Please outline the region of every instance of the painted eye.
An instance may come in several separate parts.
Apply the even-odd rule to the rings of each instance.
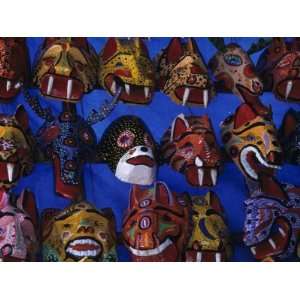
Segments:
[[[231,54],[226,54],[228,55],[224,55],[224,59],[227,64],[233,66],[240,66],[242,64],[242,60],[240,56]]]
[[[3,235],[5,233],[5,229],[1,227],[0,228],[0,235]]]
[[[247,141],[252,142],[256,140],[255,136],[253,135],[248,135],[247,137]]]
[[[118,67],[123,67],[123,64],[121,62],[117,62],[115,66]]]
[[[126,130],[120,134],[117,140],[117,145],[121,148],[126,148],[131,147],[134,141],[135,137],[134,133],[129,130]]]
[[[150,136],[148,136],[150,135],[146,133],[144,136],[144,139],[145,145],[151,148],[153,147],[153,142]]]

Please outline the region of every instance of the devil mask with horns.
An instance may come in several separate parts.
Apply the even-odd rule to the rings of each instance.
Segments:
[[[167,130],[162,139],[161,146],[162,155],[165,161],[175,170],[184,174],[185,174],[187,181],[194,186],[212,186],[216,185],[218,173],[221,162],[221,155],[209,117],[207,115],[201,116],[194,116],[186,117],[181,113],[173,122],[171,127]]]
[[[134,261],[150,262],[151,261],[157,262],[168,261],[181,261],[183,254],[183,249],[187,242],[189,229],[189,198],[187,194],[177,194],[171,192],[165,183],[161,182],[156,182],[153,188],[147,189],[143,189],[137,185],[133,185],[130,195],[129,207],[123,221],[123,239],[131,254]]]
[[[202,105],[207,108],[208,103],[215,94],[213,86],[208,74],[208,71],[200,52],[194,39],[190,38],[188,40],[185,44],[181,38],[172,38],[167,48],[162,51],[158,58],[157,63],[158,82],[160,90],[172,98],[171,99],[177,103],[184,105],[188,104],[195,105]]]

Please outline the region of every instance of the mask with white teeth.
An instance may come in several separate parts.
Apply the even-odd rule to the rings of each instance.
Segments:
[[[186,117],[182,114],[179,114],[174,120],[170,128],[165,133],[161,142],[161,150],[164,161],[168,163],[173,169],[185,175],[187,182],[193,186],[205,186],[210,187],[216,185],[219,168],[221,164],[221,155],[209,117],[207,115],[201,116],[192,116]]]
[[[98,160],[102,162],[107,163],[117,178],[124,182],[135,184],[146,185],[152,184],[156,177],[157,165],[157,148],[154,140],[150,132],[142,120],[137,117],[128,115],[130,116],[123,116],[115,120],[105,131],[99,143],[97,151]]]
[[[193,38],[189,38],[186,42],[179,38],[172,38],[169,44],[158,57],[157,62],[158,83],[160,90],[169,96],[174,101],[179,104],[186,105],[201,105],[206,107],[215,94],[214,88],[209,76],[207,68],[198,48],[196,42]]]
[[[155,80],[153,64],[149,56],[148,51],[146,46],[141,38],[136,38],[128,40],[115,38],[109,38],[99,56],[99,73],[98,71],[99,84],[113,96],[121,86],[122,90],[119,99],[127,103],[143,104],[147,104],[150,102],[155,90]]]
[[[228,154],[239,168],[246,178],[257,181],[260,173],[266,173],[272,175],[275,171],[281,167],[282,161],[282,152],[280,144],[278,140],[276,128],[271,119],[268,119],[258,113],[249,104],[243,104],[239,106],[234,114],[225,119],[221,126],[222,140]]]
[[[70,205],[61,211],[56,209],[47,209],[43,212],[42,221],[42,252],[44,261],[69,261],[73,262],[84,261],[117,261],[116,244],[115,219],[111,209],[105,209],[99,210],[89,203],[82,201]]]
[[[171,192],[166,184],[162,182],[156,182],[153,188],[144,189],[137,185],[133,185],[130,195],[129,207],[123,220],[123,226],[122,233],[125,244],[131,254],[133,261],[138,261],[147,262],[152,261],[156,262],[169,261],[182,261],[183,250],[187,242],[189,230],[189,196],[186,194],[179,194]]]

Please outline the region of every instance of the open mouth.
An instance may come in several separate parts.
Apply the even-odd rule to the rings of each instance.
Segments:
[[[223,262],[227,261],[226,255],[225,251],[218,252],[212,251],[202,251],[188,250],[186,253],[186,261],[189,262]]]
[[[258,100],[258,98],[257,97],[261,95],[263,90],[261,85],[258,83],[254,81],[253,81],[252,85],[253,91],[251,91],[247,88],[246,87],[239,84],[236,84],[236,87],[240,93],[244,101],[244,102],[249,103],[253,103],[253,102]]]
[[[20,165],[16,163],[4,162],[0,162],[0,181],[6,184],[11,184],[18,180],[20,172]]]
[[[84,91],[84,87],[82,83],[77,79],[72,78],[64,76],[53,74],[45,74],[41,80],[40,86],[40,90],[43,95],[46,96],[67,100],[71,102],[77,102],[81,98]]]
[[[289,79],[283,80],[277,84],[276,89],[276,91],[280,98],[292,101],[300,101],[300,78],[297,78],[293,79]]]
[[[95,240],[91,238],[80,237],[71,241],[70,241],[66,247],[66,252],[68,256],[76,260],[79,260],[86,257],[88,258],[95,259],[101,254],[102,250],[101,244]]]
[[[175,93],[177,97],[178,98],[182,100],[182,105],[184,106],[188,103],[199,104],[204,105],[202,106],[207,107],[209,99],[209,90],[207,89],[202,89],[194,87],[182,86],[175,89]]]
[[[119,87],[122,87],[122,90],[120,94],[119,99],[125,102],[141,103],[148,103],[150,100],[154,91],[151,87],[146,86],[142,86],[130,84],[123,82],[120,78],[113,75],[108,75],[105,79],[105,84],[107,89],[112,95],[116,94]]]
[[[0,98],[5,99],[9,99],[14,97],[19,93],[20,89],[23,84],[22,81],[14,80],[9,79],[1,77],[0,80]]]
[[[129,164],[135,165],[144,165],[150,168],[153,168],[155,166],[155,162],[154,161],[150,156],[145,155],[141,155],[139,156],[133,157],[127,160],[128,165]]]
[[[258,175],[260,172],[265,173],[272,175],[273,174],[275,169],[279,169],[281,168],[280,163],[277,164],[266,161],[261,154],[258,149],[253,146],[249,146],[244,148],[243,148],[240,154],[240,162],[243,169],[247,175],[251,178],[255,180],[258,180]],[[280,157],[279,159],[280,154],[278,151],[278,163],[281,159]]]
[[[204,186],[208,187],[215,186],[217,182],[218,174],[218,170],[217,168],[203,167],[197,167],[193,165],[191,166],[186,168],[185,175],[187,179],[188,182],[193,186]]]

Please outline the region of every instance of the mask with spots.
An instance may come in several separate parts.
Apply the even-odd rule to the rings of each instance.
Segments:
[[[106,44],[100,54],[99,59],[99,71],[98,76],[100,85],[112,95],[114,95],[121,86],[122,90],[119,99],[127,103],[143,104],[147,104],[150,102],[155,90],[154,67],[148,53],[148,49],[141,38],[136,38],[128,40],[113,38],[109,38]]]
[[[209,117],[207,115],[201,116],[195,116],[185,117],[182,113],[176,117],[171,126],[163,136],[161,144],[161,150],[164,160],[175,170],[184,174],[188,183],[194,186],[206,186],[210,187],[216,185],[219,168],[221,164],[221,155],[215,136]]]
[[[239,106],[234,114],[226,118],[224,122],[221,125],[222,140],[224,144],[226,151],[247,179],[258,180],[258,175],[261,173],[273,174],[275,170],[279,168],[282,163],[282,151],[277,136],[277,132],[272,120],[266,118],[258,113],[249,104],[243,104]]]
[[[114,173],[117,178],[124,182],[135,184],[146,185],[152,184],[156,177],[157,163],[157,146],[150,132],[142,120],[135,116],[128,115],[120,117],[110,124],[110,125],[104,132],[97,149],[98,160],[108,164],[110,168]]]
[[[227,261],[231,255],[231,248],[229,240],[229,233],[227,225],[225,221],[225,214],[220,201],[215,193],[210,191],[204,196],[192,196],[192,217],[193,227],[190,239],[187,246],[185,254],[186,258],[186,261],[190,261],[207,262],[207,261],[214,262]]]
[[[132,256],[133,261],[151,262],[174,261],[181,261],[182,259],[184,246],[186,245],[189,229],[189,196],[186,194],[177,194],[171,192],[165,183],[161,182],[156,182],[153,188],[144,189],[136,185],[132,187],[130,195],[129,207],[125,215],[123,222],[123,239]]]
[[[162,51],[157,60],[157,64],[158,82],[160,90],[169,96],[174,101],[179,104],[186,105],[202,105],[206,107],[215,94],[214,88],[209,76],[207,68],[196,43],[193,38],[189,38],[186,43],[181,38],[172,38],[167,48]]]
[[[43,261],[65,261],[72,262],[85,261],[90,262],[117,261],[116,244],[115,219],[111,209],[105,209],[99,210],[87,202],[82,201],[71,204],[63,210],[53,209],[48,209],[43,212],[42,221],[42,243],[43,247],[42,251],[43,257]]]

